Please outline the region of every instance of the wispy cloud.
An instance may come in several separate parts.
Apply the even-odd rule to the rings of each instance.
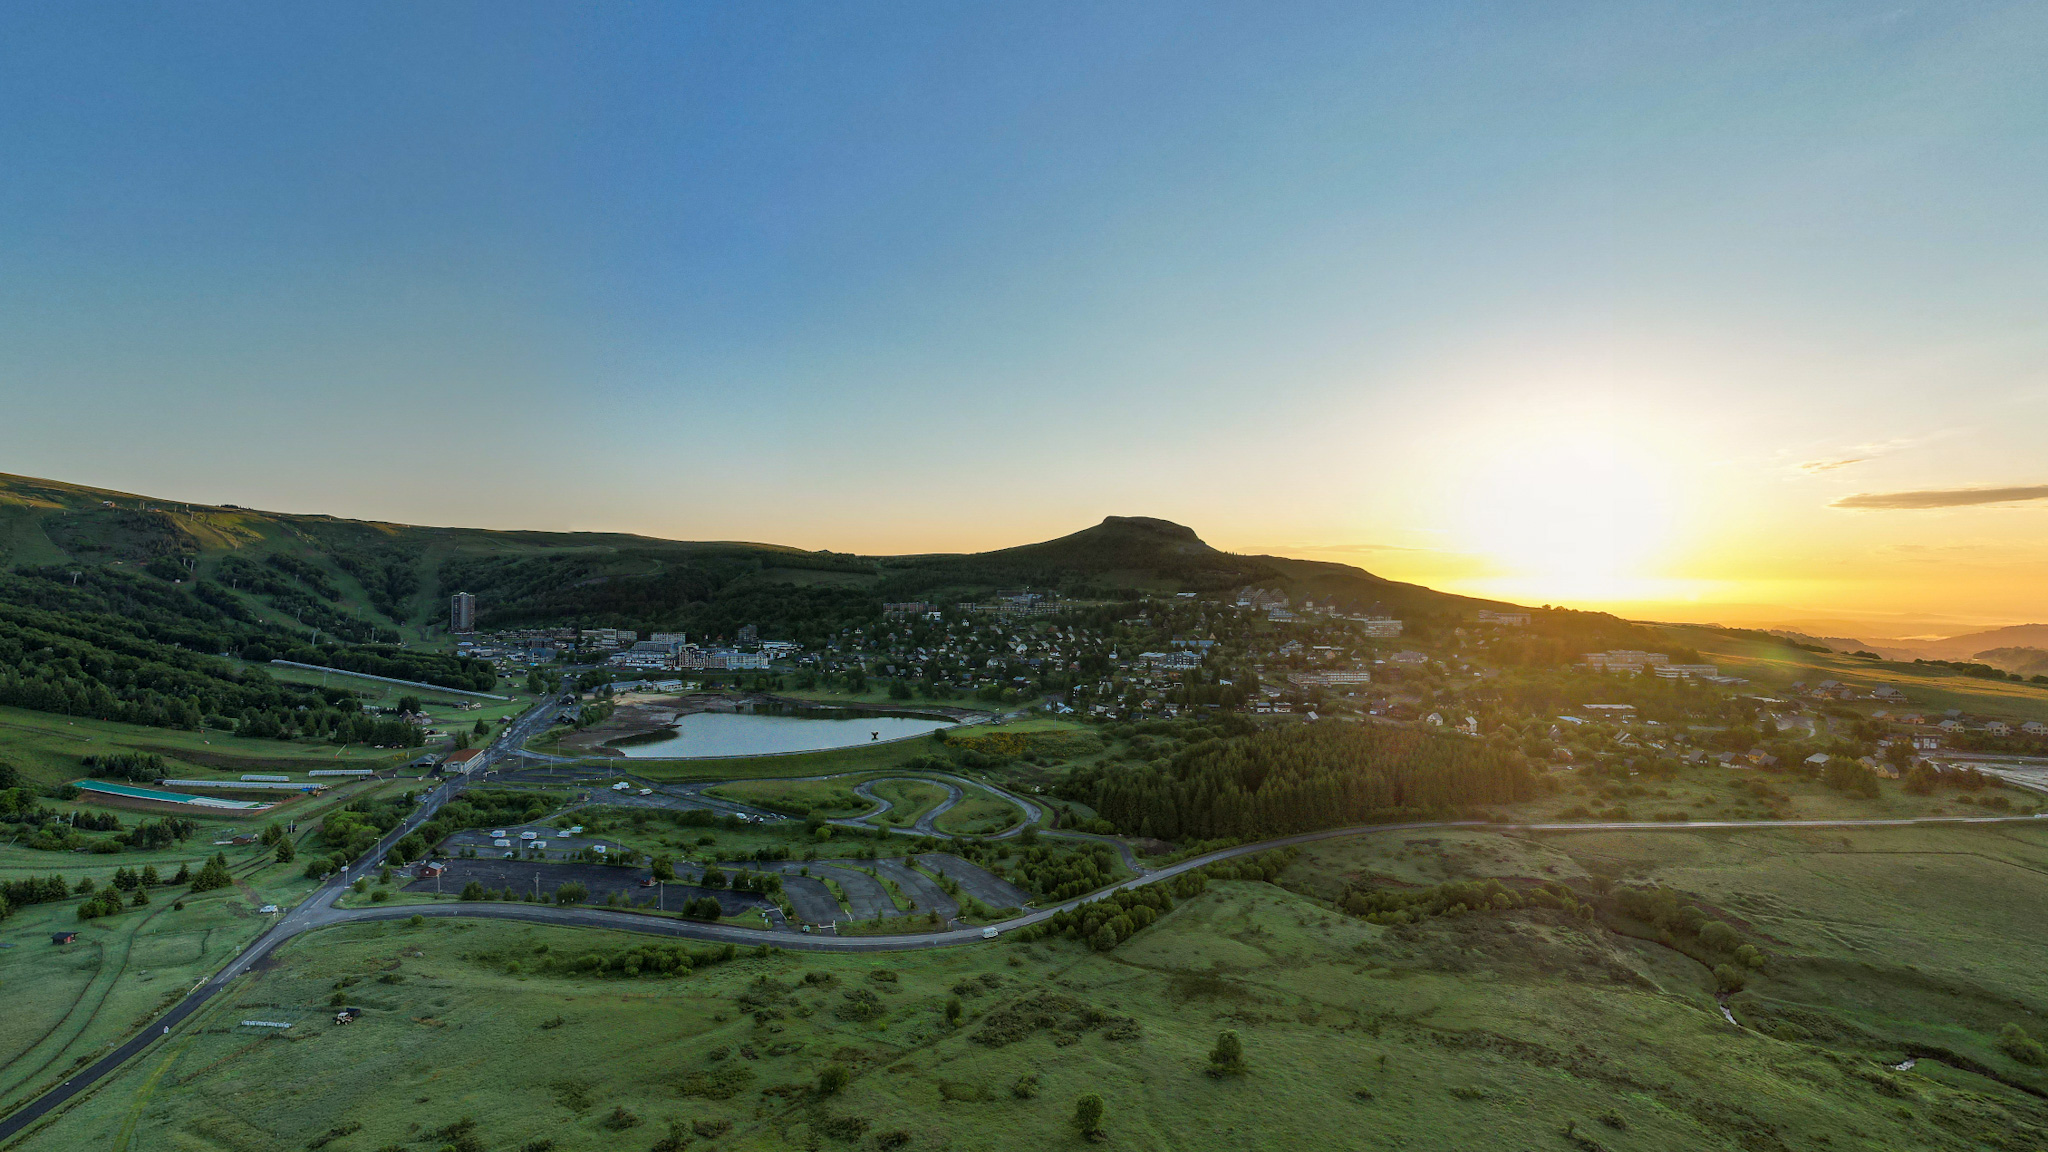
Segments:
[[[1873,458],[1868,456],[1850,458],[1830,459],[1806,461],[1798,465],[1799,470],[1809,473],[1827,472],[1867,461]]]
[[[1886,493],[1864,493],[1847,496],[1832,502],[1832,507],[1848,509],[1883,510],[1919,510],[2044,500],[2048,500],[2048,484],[2016,487],[1939,489]]]

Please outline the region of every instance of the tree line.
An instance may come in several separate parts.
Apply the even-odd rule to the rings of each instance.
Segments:
[[[1122,832],[1166,839],[1256,839],[1343,825],[1458,812],[1480,805],[1511,803],[1535,796],[1540,787],[1521,752],[1452,735],[1362,725],[1316,724],[1276,728],[1241,737],[1206,740],[1170,758],[1133,766],[1098,764],[1076,769],[1058,788],[1058,795],[1086,803]]]

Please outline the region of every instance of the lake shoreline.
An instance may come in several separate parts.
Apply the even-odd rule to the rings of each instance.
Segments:
[[[946,720],[950,726],[990,717],[990,712],[942,704],[858,703],[843,704],[781,696],[771,693],[700,692],[676,695],[633,693],[620,697],[610,718],[600,724],[561,738],[560,747],[567,754],[631,758],[614,744],[658,741],[663,732],[672,730],[687,716],[708,713],[745,715],[785,709],[798,714],[816,713],[818,718],[901,718]]]

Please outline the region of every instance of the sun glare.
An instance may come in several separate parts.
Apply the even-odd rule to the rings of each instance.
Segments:
[[[1626,450],[1614,441],[1583,435],[1548,436],[1495,453],[1477,470],[1460,510],[1460,545],[1494,563],[1497,575],[1483,582],[1498,594],[1513,593],[1527,599],[1569,602],[1625,600],[1648,595],[1655,584],[1645,569],[1671,539],[1673,518],[1667,474],[1648,458]]]

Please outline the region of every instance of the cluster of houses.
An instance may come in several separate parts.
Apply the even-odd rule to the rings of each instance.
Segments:
[[[1743,678],[1722,675],[1717,665],[1673,663],[1667,654],[1635,650],[1616,650],[1607,652],[1585,653],[1580,663],[1590,671],[1610,674],[1641,675],[1647,672],[1660,678],[1676,680],[1697,680],[1724,686],[1732,686],[1747,683]]]
[[[634,642],[627,649],[608,658],[607,663],[616,667],[640,670],[713,671],[768,670],[774,659],[792,655],[801,649],[794,643],[772,641],[761,644],[751,651],[733,647],[692,645],[684,633],[653,633],[648,640]]]

